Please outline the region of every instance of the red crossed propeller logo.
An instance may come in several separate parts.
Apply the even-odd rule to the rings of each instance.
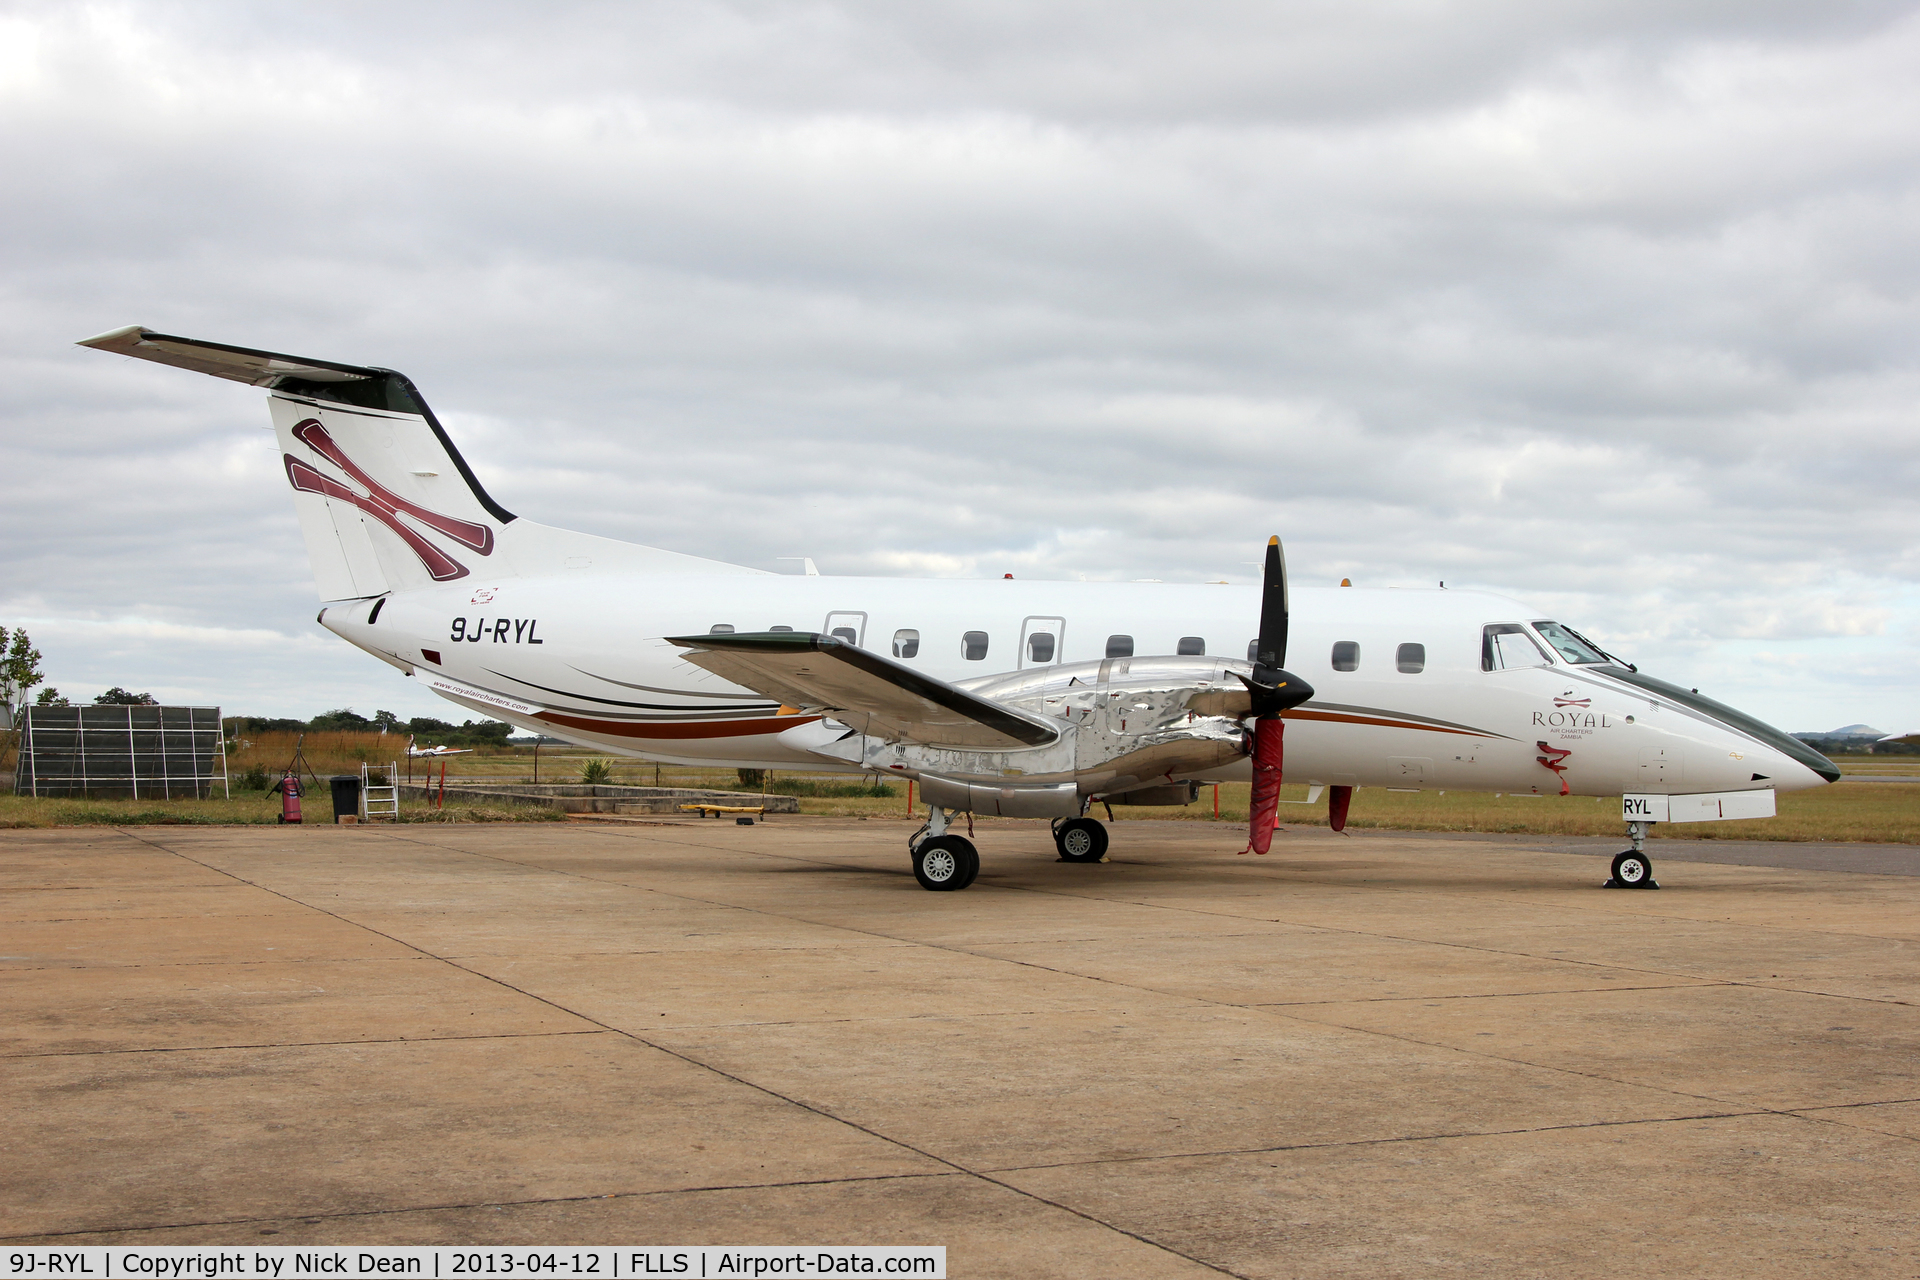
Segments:
[[[1571,754],[1570,749],[1556,748],[1544,741],[1538,741],[1536,745],[1543,754],[1537,758],[1539,764],[1555,772],[1560,785],[1560,795],[1571,794],[1564,774],[1568,766],[1563,763]]]
[[[426,509],[388,490],[352,461],[317,419],[305,419],[293,427],[292,434],[368,491],[363,495],[288,454],[282,456],[291,484],[298,491],[316,494],[350,503],[394,532],[417,554],[435,581],[446,581],[468,576],[469,570],[398,519],[402,513],[484,556],[492,553],[494,532],[489,526],[459,519]]]

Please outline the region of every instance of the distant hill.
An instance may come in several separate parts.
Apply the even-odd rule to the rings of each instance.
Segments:
[[[1841,739],[1858,738],[1877,739],[1886,736],[1886,731],[1864,724],[1853,724],[1829,731],[1811,731],[1795,733],[1794,737],[1805,739]]]

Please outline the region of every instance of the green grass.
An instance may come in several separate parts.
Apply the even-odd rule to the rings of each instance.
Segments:
[[[1349,819],[1350,830],[1414,830],[1556,835],[1625,836],[1617,798],[1502,796],[1460,791],[1403,793],[1365,787],[1356,791]],[[1781,795],[1776,819],[1658,825],[1657,838],[1920,843],[1920,783],[1849,783]],[[40,800],[0,794],[0,827],[173,824],[215,825],[272,824],[280,810],[278,796],[236,791],[231,800],[157,802]],[[802,814],[921,822],[925,805],[908,810],[903,786],[862,778],[775,774],[767,783],[768,793],[798,796]],[[559,812],[530,806],[453,804],[442,812],[413,799],[402,803],[402,822],[560,821]],[[530,777],[531,752],[487,757],[456,757],[447,780],[503,781]],[[1197,803],[1184,808],[1115,808],[1115,820],[1215,821],[1212,788],[1204,788]],[[746,791],[733,770],[662,766],[661,785]],[[542,752],[542,782],[573,782],[588,755]],[[1249,787],[1244,783],[1221,785],[1219,822],[1244,828]],[[1325,795],[1315,805],[1282,804],[1279,818],[1285,827],[1325,827]],[[655,767],[618,760],[612,781],[632,785],[653,785]],[[330,797],[320,788],[303,801],[309,823],[331,823]],[[1892,768],[1898,758],[1861,759],[1859,772],[1920,773],[1920,762]],[[1284,787],[1282,800],[1305,800],[1305,786]]]
[[[1359,788],[1354,795],[1347,827],[1354,830],[1381,829],[1568,835],[1625,835],[1618,797],[1501,796],[1459,791],[1394,792],[1379,788]],[[1782,793],[1778,798],[1778,815],[1772,819],[1656,825],[1655,836],[1668,839],[1822,841],[1920,842],[1920,784],[1845,783],[1808,791]],[[1116,817],[1212,821],[1212,794],[1208,787],[1196,804],[1181,809],[1116,808]],[[1220,787],[1221,821],[1245,825],[1249,784],[1224,784]],[[1326,796],[1313,806],[1281,804],[1280,821],[1283,826],[1326,825]],[[1283,787],[1282,800],[1304,800],[1305,786]]]
[[[281,811],[280,797],[262,792],[235,792],[231,799],[185,800],[82,800],[0,795],[0,829],[76,826],[215,825],[275,825]],[[556,810],[530,806],[453,803],[438,811],[421,801],[402,800],[400,823],[564,821],[564,815]],[[329,795],[323,792],[302,798],[303,819],[306,825],[329,825],[335,820]]]
[[[1406,830],[1558,835],[1625,836],[1618,797],[1524,797],[1453,791],[1392,792],[1379,788],[1360,788],[1355,792],[1347,823],[1350,830]],[[1710,840],[1859,841],[1920,844],[1920,784],[1843,783],[1835,786],[1780,795],[1775,819],[1656,825],[1655,838]],[[887,798],[800,798],[802,814],[921,821],[924,805],[909,814],[902,794]],[[1212,788],[1204,788],[1197,803],[1184,807],[1114,807],[1117,822],[1145,820],[1215,821]],[[1248,783],[1221,785],[1219,822],[1242,830],[1247,822]],[[1282,803],[1278,818],[1285,827],[1326,827],[1326,795],[1314,805]],[[1306,786],[1283,787],[1282,801],[1304,801]],[[1091,813],[1104,820],[1107,812],[1096,804]]]

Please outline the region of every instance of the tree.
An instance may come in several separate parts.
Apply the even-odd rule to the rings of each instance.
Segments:
[[[399,719],[395,713],[385,710],[377,710],[372,723],[379,725],[383,733],[399,728]]]
[[[43,688],[35,700],[34,705],[45,707],[67,707],[71,705],[68,699],[60,694],[57,688],[49,686]]]
[[[26,703],[28,691],[44,679],[40,666],[43,655],[33,646],[24,627],[12,631],[0,626],[0,705],[4,706],[6,723],[10,726],[16,714]]]
[[[143,706],[158,705],[158,701],[149,692],[135,693],[116,685],[94,699],[95,705],[114,705]]]

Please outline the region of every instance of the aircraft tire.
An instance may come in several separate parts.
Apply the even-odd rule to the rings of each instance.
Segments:
[[[1109,847],[1109,838],[1105,826],[1097,820],[1085,818],[1074,818],[1061,823],[1056,829],[1054,835],[1059,855],[1062,861],[1096,863],[1103,860]]]
[[[913,850],[912,859],[915,878],[923,888],[932,891],[956,891],[968,887],[979,874],[979,858],[975,846],[963,837],[948,835],[925,839]]]
[[[1625,888],[1646,888],[1657,887],[1653,879],[1651,861],[1645,854],[1630,850],[1616,855],[1611,866],[1612,884]]]

